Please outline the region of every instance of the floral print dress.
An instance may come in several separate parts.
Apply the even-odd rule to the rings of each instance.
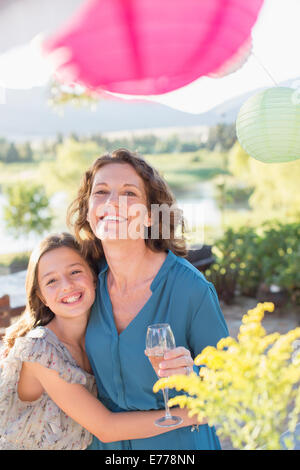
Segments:
[[[97,397],[97,391],[94,376],[80,368],[71,355],[66,347],[62,344],[51,330],[45,327],[37,327],[29,332],[23,337],[17,338],[7,357],[2,361],[0,369],[0,450],[29,450],[33,449],[40,450],[81,450],[86,448],[92,440],[92,435],[85,429],[62,411],[45,392],[35,401],[28,402],[20,400],[17,389],[22,362],[38,362],[43,366],[57,371],[60,377],[70,383],[76,383],[84,385],[93,395]]]

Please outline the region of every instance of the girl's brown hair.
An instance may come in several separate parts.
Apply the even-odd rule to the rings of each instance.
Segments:
[[[152,226],[147,230],[153,230],[153,226],[157,226],[159,236],[154,239],[149,236],[145,236],[145,244],[153,251],[159,252],[169,250],[180,256],[187,256],[186,243],[183,237],[176,239],[175,232],[179,220],[181,224],[182,232],[184,234],[184,223],[180,209],[176,207],[176,201],[170,189],[164,179],[159,175],[158,171],[151,166],[139,155],[122,148],[115,151],[111,154],[105,154],[97,159],[89,169],[84,174],[81,181],[76,199],[70,205],[67,212],[67,221],[69,228],[73,228],[75,237],[82,247],[84,254],[88,254],[96,259],[98,259],[103,256],[103,250],[101,241],[96,237],[92,231],[87,219],[89,200],[95,175],[100,168],[107,164],[122,163],[130,164],[134,168],[136,172],[143,180],[147,198],[147,203],[149,214],[152,205],[166,205],[173,208],[170,214],[169,230],[170,235],[166,240],[162,235],[163,230],[162,213],[158,213],[158,219],[153,221]]]
[[[42,301],[39,295],[38,274],[38,264],[41,257],[46,253],[52,250],[62,247],[67,247],[77,252],[84,257],[80,246],[71,234],[67,233],[50,235],[41,241],[31,254],[28,265],[25,284],[26,290],[26,296],[27,300],[25,309],[19,320],[9,327],[6,331],[3,341],[7,351],[13,346],[17,337],[23,336],[30,330],[38,326],[45,326],[54,318],[54,314]],[[95,267],[89,259],[85,258],[93,272],[95,272]]]

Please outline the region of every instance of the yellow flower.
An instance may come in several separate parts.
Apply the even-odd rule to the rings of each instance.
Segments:
[[[189,376],[179,375],[160,380],[152,387],[155,392],[165,387],[173,388],[187,394],[176,396],[169,401],[171,406],[178,405],[189,410],[190,415],[195,414],[200,423],[205,418],[210,426],[217,426],[217,434],[221,437],[230,437],[234,447],[246,449],[262,449],[270,450],[281,449],[280,436],[284,424],[292,431],[299,419],[300,409],[300,353],[295,351],[293,345],[300,336],[300,327],[290,331],[284,335],[275,332],[267,335],[261,323],[265,311],[274,311],[273,303],[260,303],[253,309],[249,310],[244,317],[237,340],[231,337],[221,338],[216,347],[208,346],[195,358],[195,364],[202,366],[199,375],[193,373]]]
[[[237,344],[235,340],[231,337],[229,336],[225,338],[223,338],[219,341],[217,345],[217,349],[221,350],[222,349],[226,348],[232,345],[236,345]]]

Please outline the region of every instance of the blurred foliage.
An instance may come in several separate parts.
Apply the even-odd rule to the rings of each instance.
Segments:
[[[34,153],[33,152],[30,142],[27,142],[16,144],[14,142],[10,142],[4,138],[0,138],[0,161],[7,164],[10,164],[18,162],[22,163],[32,162]]]
[[[266,217],[271,213],[277,211],[277,216],[287,217],[300,216],[300,194],[299,190],[300,170],[300,164],[299,160],[293,162],[273,164],[263,163],[252,158],[244,151],[237,141],[229,152],[229,170],[239,183],[244,183],[244,187],[248,187],[250,192],[253,187],[253,191],[249,199],[249,205],[255,211],[264,212]]]
[[[212,249],[216,261],[205,273],[207,279],[211,281],[215,286],[219,296],[226,304],[231,304],[235,296],[237,287],[239,287],[241,294],[246,295],[255,296],[260,280],[260,275],[257,269],[259,238],[253,228],[244,227],[235,232],[232,228],[227,229],[222,237],[216,241]]]
[[[22,254],[15,255],[9,264],[10,272],[13,273],[21,271],[27,269],[30,255],[30,253],[20,253]]]
[[[236,182],[235,178],[226,178],[226,182],[219,179],[215,180],[215,199],[219,207],[222,208],[224,205],[227,208],[239,206],[244,207],[249,207],[249,199],[253,193],[254,188],[244,185],[246,184]]]
[[[28,252],[16,253],[6,253],[0,254],[0,266],[6,267],[10,267],[11,265],[12,264],[19,261],[24,262],[28,262],[30,255],[31,251],[26,251]]]
[[[294,304],[300,305],[300,251],[300,245],[293,251],[288,248],[286,256],[286,260],[287,268],[279,272],[278,277],[278,284],[284,288],[289,292],[291,299]]]
[[[70,137],[57,146],[56,153],[56,158],[54,162],[41,163],[40,171],[41,177],[45,184],[49,193],[52,194],[58,191],[63,191],[67,193],[69,198],[73,198],[78,188],[79,182],[85,171],[89,168],[92,163],[100,154],[100,150],[98,144],[91,141],[83,142],[79,142]]]
[[[201,367],[199,376],[195,373],[188,375],[175,375],[168,378],[160,379],[153,388],[155,393],[166,387],[173,388],[184,393],[169,400],[169,406],[187,407],[191,415],[196,415],[200,424],[205,420],[209,426],[216,426],[217,434],[222,438],[230,438],[235,449],[252,450],[279,450],[283,448],[281,437],[286,427],[293,434],[300,414],[300,350],[296,347],[300,337],[300,327],[296,328],[285,334],[274,333],[267,335],[261,324],[265,311],[271,312],[275,309],[273,303],[263,303],[250,310],[243,317],[237,340],[229,336],[220,340],[216,347],[208,346],[196,357],[195,364]],[[294,444],[292,438],[283,443],[292,450]]]
[[[228,228],[220,239],[215,242],[212,250],[216,260],[214,264],[205,272],[207,279],[214,283],[220,299],[229,304],[233,301],[237,290],[243,295],[255,297],[260,284],[264,282],[268,286],[275,285],[287,290],[291,301],[298,304],[300,299],[300,277],[299,272],[300,244],[300,222],[285,224],[278,221],[272,221],[264,224],[257,228],[249,227],[242,227],[238,229]]]
[[[7,231],[17,238],[21,235],[32,233],[42,234],[51,228],[53,217],[51,214],[49,206],[49,201],[43,186],[34,184],[29,186],[27,182],[20,182],[12,186],[8,186],[3,190],[7,200],[3,208],[4,220]]]
[[[210,150],[229,151],[227,150],[231,149],[236,140],[236,128],[235,123],[229,124],[220,123],[210,127],[206,147]]]

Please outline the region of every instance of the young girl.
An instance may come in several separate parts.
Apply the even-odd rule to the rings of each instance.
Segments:
[[[91,263],[83,257],[77,244],[70,234],[65,233],[46,237],[30,256],[26,280],[27,303],[25,311],[20,320],[7,329],[4,339],[4,352],[0,370],[0,449],[80,450],[86,448],[92,440],[92,434],[105,443],[126,439],[137,439],[153,436],[167,432],[168,428],[158,428],[154,423],[155,419],[164,415],[164,410],[111,413],[96,397],[97,393],[94,379],[85,350],[85,334],[90,310],[95,298],[96,276]],[[196,425],[196,417],[188,418],[187,411],[176,409],[176,413],[182,417],[185,422],[177,427]]]

